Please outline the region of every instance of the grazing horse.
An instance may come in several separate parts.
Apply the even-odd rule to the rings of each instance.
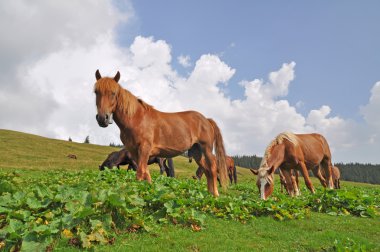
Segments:
[[[159,111],[135,96],[130,92],[119,85],[120,74],[118,71],[114,78],[106,77],[101,77],[98,69],[95,74],[96,80],[94,87],[94,91],[96,95],[97,114],[96,118],[100,127],[106,127],[114,120],[120,130],[120,137],[125,147],[132,155],[132,159],[136,161],[138,167],[136,175],[137,180],[147,180],[150,184],[151,178],[147,164],[149,156],[165,157],[167,158],[177,156],[190,149],[193,145],[198,144],[200,153],[195,160],[199,166],[204,167],[207,180],[208,191],[216,197],[219,195],[217,185],[217,174],[219,174],[223,188],[226,188],[227,172],[225,158],[225,152],[223,140],[219,127],[212,119],[208,119],[198,112],[194,111],[188,111],[172,113],[167,113]],[[212,153],[215,148],[215,155]]]
[[[338,167],[337,166],[333,166],[332,169],[332,180],[333,178],[334,189],[340,189],[340,171]],[[321,171],[321,174],[325,179],[326,177],[323,169],[319,170]]]
[[[234,183],[237,184],[237,172],[236,167],[234,161],[230,156],[226,156],[226,162],[228,174],[228,176],[230,180],[230,184]],[[200,180],[203,175],[204,172],[202,167],[198,167],[197,171],[196,169],[196,175],[192,177],[195,179],[196,179]],[[192,161],[192,157],[189,153],[191,152],[188,152],[189,160],[190,164]],[[218,179],[219,181],[219,178]]]
[[[331,170],[332,169],[330,149],[326,140],[322,135],[314,133],[315,134],[294,134],[289,132],[285,132],[278,135],[267,147],[259,169],[253,172],[258,175],[256,184],[257,184],[261,199],[266,199],[272,194],[274,186],[274,173],[277,168],[281,168],[286,182],[286,188],[290,196],[295,196],[297,192],[292,179],[291,170],[294,169],[301,171],[308,189],[314,194],[315,191],[307,171],[311,169],[318,178],[323,186],[333,189]],[[326,180],[318,171],[319,167],[323,168],[326,175]]]
[[[296,195],[298,195],[300,194],[299,183],[299,171],[297,170],[292,169],[291,173],[292,179],[292,183],[296,193]],[[283,193],[283,189],[284,187],[286,191],[287,189],[286,184],[286,180],[284,175],[281,169],[279,169],[279,173],[281,186],[281,193]]]
[[[299,171],[297,170],[291,169],[291,177],[292,183],[295,193],[296,196],[300,195],[299,182]],[[283,193],[283,189],[285,188],[285,189],[288,193],[287,187],[286,180],[281,168],[279,168],[279,173],[281,188],[281,193]],[[254,169],[250,169],[250,170],[254,175],[258,175],[258,171]]]
[[[132,160],[132,156],[131,155],[128,151],[123,148],[119,151],[117,151],[110,153],[104,162],[99,166],[99,170],[104,170],[105,167],[111,168],[115,166],[119,169],[121,164],[122,165],[128,165],[128,170],[132,169],[136,171],[137,170],[137,166],[136,162]],[[148,165],[150,165],[154,163],[157,163],[160,169],[160,173],[162,176],[163,172],[166,172],[167,176],[170,177],[174,177],[174,166],[171,158],[165,159],[166,158],[150,157],[148,161]]]

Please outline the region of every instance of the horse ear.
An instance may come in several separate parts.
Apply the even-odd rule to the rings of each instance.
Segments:
[[[258,175],[258,170],[250,169],[250,170],[254,175]]]
[[[275,171],[274,166],[271,166],[267,171],[269,175],[271,174]]]
[[[96,80],[98,80],[102,78],[98,69],[95,74],[96,78]]]
[[[117,83],[120,79],[120,72],[118,71],[114,78],[114,79]]]

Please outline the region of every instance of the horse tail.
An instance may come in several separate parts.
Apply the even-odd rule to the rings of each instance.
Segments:
[[[329,175],[325,174],[325,177],[327,185],[331,190],[333,187],[333,169],[331,153],[329,145],[325,137],[319,134],[320,140],[322,144],[324,159],[322,160],[322,164],[323,166],[327,166],[330,174],[329,178],[328,176]]]
[[[222,136],[219,128],[214,120],[209,118],[208,120],[212,126],[214,130],[214,134],[215,140],[214,144],[217,164],[217,170],[219,174],[220,182],[221,185],[223,189],[227,189],[227,171],[226,158],[226,154]]]

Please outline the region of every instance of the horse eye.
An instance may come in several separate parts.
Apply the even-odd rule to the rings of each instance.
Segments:
[[[112,92],[111,96],[112,95],[113,98],[116,94],[115,92]]]

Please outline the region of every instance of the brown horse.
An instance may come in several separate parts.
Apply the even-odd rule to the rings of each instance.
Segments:
[[[340,171],[338,167],[337,166],[333,166],[332,169],[332,177],[335,190],[336,189],[340,189]],[[321,169],[321,174],[324,178],[326,177],[323,169]]]
[[[259,169],[254,173],[258,175],[256,183],[259,189],[260,195],[262,199],[266,199],[272,194],[274,185],[273,174],[277,168],[281,168],[286,182],[286,188],[289,194],[292,196],[296,195],[296,189],[294,188],[291,174],[292,169],[300,170],[304,178],[305,184],[313,194],[315,191],[307,171],[311,169],[318,178],[323,186],[333,189],[331,170],[332,169],[330,149],[326,140],[321,134],[295,134],[288,132],[278,135],[267,147]],[[325,170],[326,178],[325,180],[318,171],[320,167]]]
[[[236,167],[234,161],[230,156],[226,156],[226,162],[228,174],[228,176],[230,180],[230,184],[234,183],[237,184],[237,172]],[[202,177],[204,172],[202,167],[198,167],[196,174],[193,178],[196,179],[200,180]],[[193,156],[189,155],[190,152],[188,152],[189,159],[190,164],[192,161],[192,157]],[[219,178],[218,179],[219,181]]]
[[[135,172],[137,169],[137,165],[135,161],[133,161],[130,152],[129,152],[123,148],[119,151],[117,151],[110,153],[104,162],[99,166],[99,170],[103,170],[106,168],[104,167],[111,168],[116,166],[119,170],[121,164],[122,165],[128,165],[128,170],[133,169]],[[166,158],[150,157],[148,160],[148,165],[152,164],[157,163],[160,169],[160,174],[162,175],[165,171],[168,177],[174,177],[174,167],[173,162],[171,158],[165,159]]]
[[[291,169],[291,171],[290,171],[293,188],[294,191],[296,196],[300,195],[299,182],[299,171],[297,170]],[[282,194],[284,189],[288,192],[286,180],[281,168],[279,168],[279,173],[281,189],[280,189]],[[258,175],[258,171],[254,169],[250,169],[250,170],[254,175]]]
[[[138,167],[136,176],[138,180],[146,180],[151,183],[151,177],[147,166],[147,162],[150,156],[165,157],[173,157],[181,154],[192,147],[195,144],[199,144],[201,155],[197,155],[196,161],[198,165],[204,168],[207,179],[208,191],[215,196],[219,196],[217,185],[217,174],[219,174],[223,188],[226,188],[227,172],[225,158],[225,152],[222,135],[216,123],[212,120],[207,120],[201,113],[194,111],[190,111],[171,113],[162,112],[155,109],[119,85],[120,74],[118,71],[114,78],[104,77],[103,79],[97,69],[95,75],[97,80],[94,86],[94,91],[96,95],[97,114],[96,118],[100,127],[107,127],[114,120],[120,130],[120,137],[125,147],[131,154],[134,161],[135,159]],[[216,158],[212,152],[215,149]]]
[[[292,183],[294,190],[296,193],[296,195],[298,195],[300,194],[299,183],[299,171],[297,170],[292,169],[291,174],[292,179]],[[279,173],[281,186],[281,194],[283,191],[283,189],[284,187],[287,192],[286,180],[284,175],[281,169],[279,169]]]

